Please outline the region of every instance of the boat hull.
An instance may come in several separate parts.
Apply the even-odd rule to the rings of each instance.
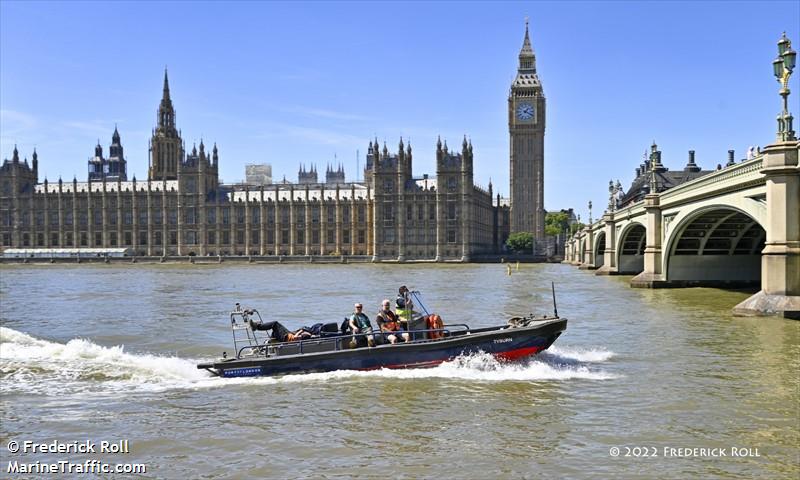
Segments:
[[[369,348],[348,349],[316,353],[309,353],[272,357],[253,357],[222,361],[198,366],[222,377],[269,376],[295,373],[322,372],[340,370],[368,370],[384,368],[412,368],[431,367],[460,356],[484,351],[502,360],[515,360],[536,354],[548,348],[566,328],[567,319],[551,319],[526,327],[478,329],[469,333],[434,341],[414,342],[407,344],[385,345]]]

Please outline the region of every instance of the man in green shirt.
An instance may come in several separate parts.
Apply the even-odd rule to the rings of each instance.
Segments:
[[[364,339],[366,339],[367,344],[371,347],[375,346],[374,336],[372,335],[373,329],[370,321],[367,315],[363,313],[363,305],[359,303],[354,304],[355,310],[349,321],[350,328],[354,335],[360,335],[353,338],[355,341],[363,346]]]

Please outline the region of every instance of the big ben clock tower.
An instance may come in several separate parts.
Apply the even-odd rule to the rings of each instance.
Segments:
[[[516,77],[511,86],[508,100],[510,144],[510,193],[511,197],[510,228],[511,232],[532,232],[537,239],[544,239],[544,230],[545,214],[543,202],[545,109],[546,103],[541,83],[536,71],[535,56],[529,37],[527,19],[523,46],[519,54],[519,64]]]

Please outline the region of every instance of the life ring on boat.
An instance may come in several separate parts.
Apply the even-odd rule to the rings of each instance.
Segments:
[[[440,330],[440,331],[434,331],[428,332],[429,339],[434,340],[444,338],[444,333],[445,332],[441,331],[444,327],[443,321],[441,317],[437,314],[430,314],[426,319],[426,325],[428,330]]]

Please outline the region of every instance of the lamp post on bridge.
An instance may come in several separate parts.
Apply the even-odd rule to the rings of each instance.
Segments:
[[[785,31],[781,38],[777,43],[778,47],[778,57],[772,62],[775,77],[781,84],[780,95],[783,99],[783,109],[777,118],[778,124],[778,141],[784,142],[796,140],[795,133],[792,126],[793,118],[788,109],[788,98],[790,91],[788,87],[789,79],[796,64],[796,52],[791,49],[791,42],[786,36]]]

